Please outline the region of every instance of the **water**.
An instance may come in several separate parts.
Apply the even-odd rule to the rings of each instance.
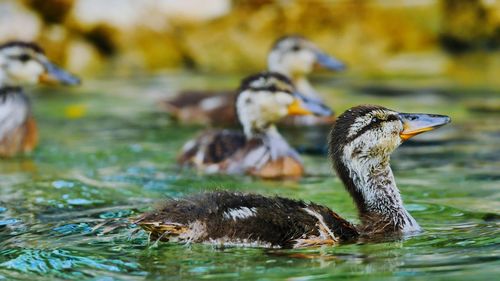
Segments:
[[[490,89],[460,88],[448,81],[422,78],[390,78],[374,82],[353,80],[338,81],[320,77],[320,89],[338,112],[358,103],[377,103],[402,111],[438,113],[451,115],[454,123],[403,145],[394,155],[392,162],[397,181],[408,209],[424,229],[424,233],[396,241],[349,244],[340,246],[297,250],[274,250],[243,248],[218,249],[205,245],[182,246],[148,241],[148,236],[133,225],[125,224],[127,218],[150,209],[162,199],[204,190],[227,189],[273,194],[308,200],[327,205],[351,221],[357,221],[353,204],[337,178],[332,175],[326,158],[322,156],[304,156],[309,176],[298,182],[266,182],[245,178],[218,176],[204,177],[188,171],[180,172],[173,162],[180,146],[202,128],[176,125],[158,111],[155,101],[184,87],[235,88],[237,77],[211,77],[207,79],[188,75],[168,74],[151,78],[87,80],[80,89],[32,89],[35,109],[41,133],[41,146],[30,156],[0,160],[0,280],[194,280],[201,279],[224,280],[327,280],[334,279],[383,280],[481,280],[493,278],[500,273],[500,199],[500,113],[494,109],[483,113],[479,106],[499,104],[500,93]]]

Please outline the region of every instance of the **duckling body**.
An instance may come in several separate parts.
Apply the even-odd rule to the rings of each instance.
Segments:
[[[399,236],[417,232],[421,230],[417,222],[405,208],[389,164],[390,154],[404,141],[420,133],[442,126],[450,121],[449,117],[440,115],[399,113],[379,106],[358,106],[347,111],[339,117],[330,135],[330,156],[336,172],[356,204],[361,222],[360,226],[354,226],[327,207],[311,203],[278,197],[265,197],[260,195],[228,192],[210,192],[192,196],[178,200],[169,200],[161,207],[154,211],[141,215],[135,222],[157,240],[185,243],[198,242],[219,245],[255,246],[277,248],[295,248],[335,244],[363,237],[367,240],[382,236]]]
[[[236,106],[238,110],[238,117],[243,127],[243,131],[221,130],[212,130],[203,133],[195,139],[187,142],[178,161],[181,165],[192,166],[201,171],[208,173],[246,174],[273,179],[300,177],[304,171],[299,155],[278,132],[274,123],[288,114],[309,114],[322,112],[329,114],[329,109],[321,104],[304,104],[314,111],[309,111],[301,107],[303,102],[299,97],[290,81],[282,75],[275,73],[261,73],[245,79],[242,83],[236,102]]]
[[[36,123],[31,113],[31,108],[29,100],[20,87],[5,87],[0,90],[0,156],[12,156],[18,153],[27,153],[32,151],[38,142],[38,136]]]
[[[232,130],[222,130],[220,131],[208,131],[203,133],[195,140],[187,143],[183,150],[184,152],[178,160],[182,164],[193,165],[198,169],[208,173],[247,174],[258,177],[268,179],[291,179],[300,177],[304,172],[302,162],[297,152],[292,148],[288,144],[277,131],[272,133],[253,135],[248,139],[243,132]]]
[[[153,239],[183,243],[207,242],[220,245],[243,246],[254,246],[272,248],[287,248],[309,246],[324,244],[331,244],[356,238],[358,234],[356,228],[326,207],[301,201],[277,197],[271,198],[259,195],[225,192],[221,191],[190,196],[184,199],[167,201],[159,210],[138,219],[137,223],[146,230],[152,233]]]
[[[324,53],[311,42],[304,38],[299,36],[286,36],[277,40],[268,56],[268,67],[269,71],[283,74],[289,78],[300,93],[309,98],[318,100],[318,102],[322,102],[321,98],[314,90],[307,79],[306,76],[312,72],[314,64],[320,64],[325,68],[331,70],[342,70],[346,67],[342,63]],[[176,98],[162,102],[162,108],[178,121],[187,124],[205,124],[221,126],[233,125],[237,124],[237,114],[234,105],[237,91],[182,91]],[[291,125],[300,125],[304,126],[320,124],[326,124],[330,125],[335,120],[333,116],[295,116],[285,118],[284,124]]]
[[[50,83],[58,83],[70,85],[79,84],[79,79],[67,73],[50,62],[45,56],[43,51],[40,47],[33,43],[17,41],[15,41],[0,45],[0,157],[8,157],[13,156],[19,153],[27,153],[32,151],[38,143],[38,136],[36,124],[33,117],[29,99],[25,94],[20,86],[22,83],[37,83],[41,82]]]

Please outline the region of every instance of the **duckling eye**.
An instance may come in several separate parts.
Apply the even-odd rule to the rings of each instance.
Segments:
[[[18,61],[19,60],[24,63],[30,60],[32,58],[27,54],[22,54],[18,57]]]
[[[389,115],[389,116],[386,121],[394,121],[398,120],[398,117],[394,115]]]
[[[275,85],[271,85],[268,87],[268,91],[273,92],[277,92],[278,90],[277,86]]]
[[[371,123],[375,124],[381,121],[380,120],[380,119],[376,117],[374,117],[371,119]]]
[[[299,50],[301,49],[299,45],[295,45],[293,46],[292,46],[291,50],[295,52],[297,51],[301,51]]]

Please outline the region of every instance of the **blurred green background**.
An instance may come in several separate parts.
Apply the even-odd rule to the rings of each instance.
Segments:
[[[238,0],[156,0],[106,0],[2,0],[0,4],[0,41],[19,39],[38,41],[45,48],[49,56],[73,71],[87,77],[104,73],[130,75],[163,69],[186,69],[214,73],[249,73],[265,68],[266,55],[275,39],[285,34],[302,34],[318,44],[322,48],[348,63],[349,67],[348,75],[356,77],[372,77],[380,75],[397,75],[444,76],[466,85],[499,85],[498,72],[500,68],[500,0],[394,0],[353,1],[319,0],[306,1]]]

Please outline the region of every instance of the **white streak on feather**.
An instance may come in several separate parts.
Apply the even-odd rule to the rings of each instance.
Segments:
[[[220,107],[225,104],[226,104],[225,101],[226,97],[224,96],[213,96],[215,97],[210,97],[202,100],[200,104],[200,106],[203,110],[207,111],[211,111],[216,109]]]
[[[249,217],[253,216],[256,214],[257,208],[253,207],[250,208],[246,207],[242,207],[240,208],[232,209],[228,209],[225,213],[224,211],[223,217],[226,219],[231,219],[235,221],[238,219],[245,219]]]
[[[182,150],[184,152],[186,152],[190,150],[196,146],[197,145],[197,141],[195,140],[191,140],[187,142],[186,142],[183,147]]]
[[[214,239],[210,238],[209,240],[204,243],[209,244],[210,244],[217,247],[249,247],[270,248],[281,248],[278,246],[274,246],[270,243],[265,241],[246,239],[236,238],[232,238],[225,236],[225,237]]]
[[[327,231],[326,235],[330,237],[325,237],[325,233],[321,229],[318,229],[318,231],[322,237],[323,238],[325,239],[330,238],[335,241],[338,241],[338,239],[331,230],[328,226],[324,221],[324,219],[322,215],[308,208],[303,208],[304,212],[305,211],[312,216],[318,219],[318,223]]]
[[[203,237],[207,235],[207,231],[205,223],[197,220],[191,223],[190,223],[188,227],[188,231],[185,232],[179,235],[179,240],[183,241],[188,244],[192,242],[197,242],[201,241]]]

